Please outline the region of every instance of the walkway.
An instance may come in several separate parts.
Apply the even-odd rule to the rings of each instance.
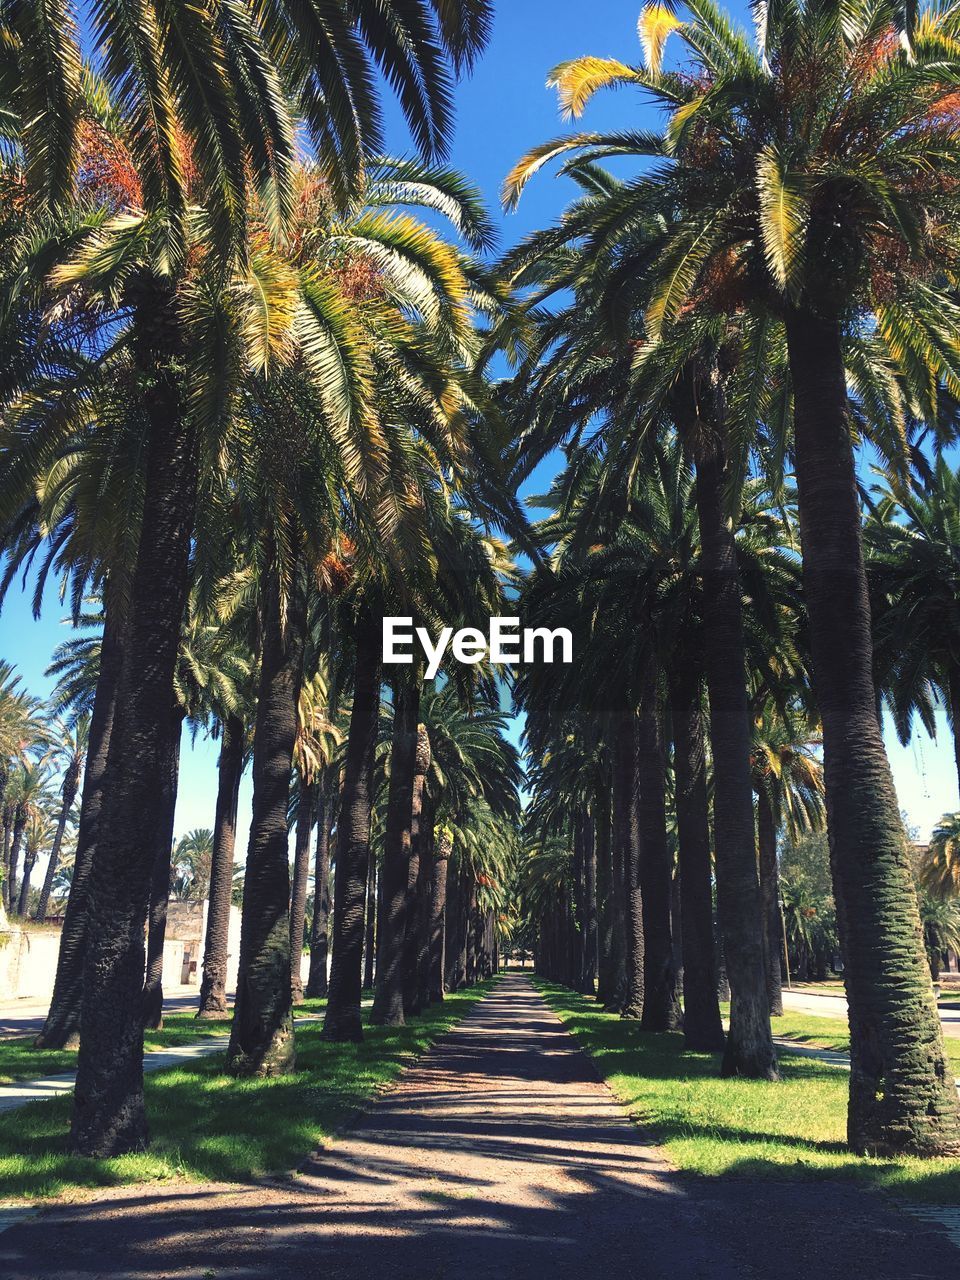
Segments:
[[[11,1280],[302,1280],[320,1275],[335,1280],[364,1280],[381,1273],[399,1280],[698,1280],[870,1276],[872,1280],[931,1280],[957,1273],[957,1253],[939,1228],[902,1217],[877,1196],[842,1185],[686,1180],[674,1173],[625,1116],[575,1044],[524,977],[510,975],[347,1134],[308,1161],[297,1177],[257,1187],[217,1186],[125,1189],[45,1213],[0,1234],[0,1272]]]

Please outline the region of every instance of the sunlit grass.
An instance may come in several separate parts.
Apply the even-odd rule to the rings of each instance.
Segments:
[[[85,1188],[181,1178],[194,1182],[213,1180],[239,1182],[295,1168],[321,1140],[329,1136],[463,1016],[489,987],[484,985],[452,996],[400,1030],[367,1026],[362,1044],[334,1044],[321,1040],[321,1022],[302,1024],[297,1030],[297,1071],[274,1080],[236,1080],[223,1073],[224,1057],[219,1053],[144,1077],[152,1144],[148,1152],[104,1161],[69,1155],[67,1144],[71,1102],[69,1095],[0,1115],[0,1198],[54,1196]],[[205,1024],[209,1034],[223,1033],[225,1024]],[[323,1003],[312,1002],[311,1012],[321,1012]]]
[[[34,1034],[0,1040],[0,1085],[73,1071],[76,1067],[76,1050],[42,1050],[34,1048]],[[201,1041],[211,1036],[223,1035],[229,1031],[229,1024],[198,1020],[192,1013],[173,1014],[165,1018],[163,1030],[150,1030],[145,1033],[145,1049],[149,1051],[175,1047]]]
[[[791,1179],[831,1178],[853,1180],[915,1200],[960,1204],[960,1160],[876,1160],[856,1158],[844,1148],[849,1074],[841,1068],[789,1053],[781,1054],[782,1083],[720,1079],[718,1056],[685,1053],[681,1035],[640,1033],[637,1025],[602,1011],[595,1002],[559,987],[538,983],[550,1004],[593,1058],[614,1093],[665,1147],[669,1159],[691,1175]],[[801,1035],[817,1033],[816,1042],[840,1050],[846,1033],[838,1029],[838,1019],[790,1017],[777,1021],[778,1035],[789,1022]]]

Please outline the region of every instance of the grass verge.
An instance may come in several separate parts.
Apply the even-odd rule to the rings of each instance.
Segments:
[[[223,1073],[224,1057],[220,1053],[144,1077],[151,1132],[149,1152],[98,1161],[69,1154],[67,1145],[71,1100],[69,1095],[0,1115],[0,1198],[47,1198],[79,1189],[168,1180],[245,1182],[267,1174],[290,1170],[397,1076],[412,1058],[422,1053],[462,1018],[490,987],[488,983],[448,997],[403,1028],[366,1027],[362,1044],[334,1044],[321,1040],[321,1023],[301,1024],[297,1029],[297,1072],[272,1080],[237,1080]]]
[[[35,1036],[31,1034],[0,1040],[0,1085],[73,1071],[76,1067],[76,1050],[43,1050],[33,1048]],[[229,1024],[197,1020],[193,1014],[176,1014],[165,1017],[163,1030],[146,1032],[144,1046],[147,1051],[181,1046],[200,1041],[210,1036],[221,1035],[229,1031]]]
[[[960,1160],[878,1160],[857,1158],[844,1149],[848,1078],[845,1070],[796,1055],[781,1053],[781,1083],[720,1079],[718,1056],[684,1052],[681,1035],[641,1033],[636,1024],[604,1012],[595,1002],[556,985],[537,982],[548,1003],[591,1056],[604,1080],[640,1123],[650,1129],[677,1167],[693,1175],[754,1178],[851,1180],[919,1202],[960,1204]],[[810,1018],[802,1021],[832,1024],[834,1047],[841,1048],[836,1020]]]
[[[789,1010],[783,1016],[772,1019],[774,1035],[788,1038],[806,1046],[828,1049],[849,1054],[849,1035],[845,1019],[810,1015]],[[955,1073],[960,1075],[960,1038],[944,1036],[944,1044]]]

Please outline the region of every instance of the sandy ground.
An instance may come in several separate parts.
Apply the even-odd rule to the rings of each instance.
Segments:
[[[584,1056],[524,977],[511,975],[334,1145],[311,1158],[295,1179],[258,1187],[132,1188],[45,1213],[0,1235],[0,1273],[10,1280],[183,1280],[320,1280],[370,1280],[382,1274],[393,1280],[634,1280],[738,1280],[742,1277],[896,1280],[960,1276],[960,1254],[941,1229],[902,1215],[880,1197],[842,1185],[686,1179],[675,1173],[627,1118]]]

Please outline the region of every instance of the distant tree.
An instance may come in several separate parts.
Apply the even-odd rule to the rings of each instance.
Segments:
[[[174,848],[172,862],[171,895],[178,901],[202,902],[208,897],[213,853],[213,830],[204,828],[192,830],[180,839]]]

